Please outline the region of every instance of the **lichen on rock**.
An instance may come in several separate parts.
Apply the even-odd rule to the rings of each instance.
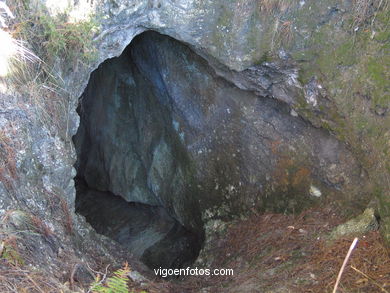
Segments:
[[[343,237],[351,236],[362,236],[366,233],[371,231],[375,231],[379,229],[379,224],[373,208],[367,208],[362,214],[338,226],[331,232],[329,236],[329,240],[335,240],[339,239]]]

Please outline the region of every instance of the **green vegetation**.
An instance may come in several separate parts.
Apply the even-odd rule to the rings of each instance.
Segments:
[[[364,190],[357,188],[349,192],[354,193],[372,195],[376,186],[380,186],[385,190],[390,190],[390,174],[388,166],[389,143],[390,107],[390,89],[389,85],[390,75],[389,39],[390,33],[390,1],[386,0],[380,1],[375,0],[371,1],[355,0],[352,4],[350,14],[340,17],[336,15],[320,26],[313,17],[313,23],[303,24],[307,27],[313,27],[313,33],[306,41],[296,39],[294,43],[305,42],[305,48],[294,50],[292,55],[300,64],[299,81],[306,85],[312,77],[316,77],[321,85],[327,90],[328,96],[324,99],[319,100],[321,111],[315,116],[312,108],[304,99],[300,100],[297,110],[301,115],[313,123],[330,131],[347,144],[362,164],[363,168],[367,171],[373,184],[365,186]],[[388,218],[390,205],[388,192],[377,194],[382,207],[381,218]],[[295,18],[297,25],[303,25],[301,21],[309,19],[308,15],[315,12],[306,11],[304,6],[297,14]],[[323,7],[313,8],[321,2],[317,2],[310,7],[312,11],[326,11]]]
[[[132,293],[135,291],[130,291],[128,287],[129,278],[128,275],[131,271],[127,263],[122,268],[114,272],[112,277],[110,277],[105,280],[98,276],[96,278],[95,282],[91,286],[90,290],[95,293]],[[139,293],[146,293],[146,291],[142,291]]]
[[[36,248],[40,249],[38,243],[53,241],[53,233],[41,219],[29,213],[24,212],[20,210],[7,210],[0,219],[0,292],[57,292],[62,292],[57,281],[52,276],[45,273],[36,268],[32,269],[31,264],[31,259],[36,256]],[[53,287],[58,290],[53,291]]]
[[[0,259],[3,259],[14,266],[23,265],[24,265],[24,261],[23,259],[18,252],[16,247],[15,240],[17,238],[10,238],[3,240],[0,244]]]
[[[57,15],[52,15],[41,5],[30,5],[27,1],[17,0],[10,8],[16,16],[16,20],[10,27],[10,32],[20,46],[19,55],[12,60],[11,70],[7,77],[15,90],[29,99],[29,103],[35,106],[37,113],[36,117],[47,127],[52,131],[57,133],[65,139],[69,140],[68,131],[68,125],[70,106],[70,93],[65,90],[65,85],[62,77],[63,73],[75,72],[87,67],[98,57],[93,42],[93,37],[99,28],[94,17],[80,21],[72,21],[67,11]]]
[[[33,52],[44,62],[49,66],[54,65],[55,59],[59,59],[64,63],[70,62],[73,66],[77,62],[91,62],[96,56],[96,52],[93,45],[93,35],[97,32],[98,24],[95,18],[91,15],[88,20],[76,21],[72,21],[67,11],[57,15],[51,15],[41,4],[34,7],[27,5],[19,0],[14,8],[17,17],[17,21],[13,28],[13,34],[15,38],[25,41]]]

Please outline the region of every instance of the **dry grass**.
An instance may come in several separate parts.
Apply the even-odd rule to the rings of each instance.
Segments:
[[[291,21],[283,21],[280,26],[279,35],[281,45],[282,44],[286,46],[290,44],[292,42],[293,36],[293,22]]]
[[[30,213],[25,212],[17,210],[7,210],[1,220],[1,226],[5,227],[5,231],[10,231],[17,230],[13,232],[7,232],[11,234],[9,235],[14,235],[14,233],[22,232],[25,233],[30,231],[41,234],[43,237],[48,238],[54,235],[53,231],[48,227],[42,219],[37,216]],[[9,225],[13,227],[10,229]],[[22,231],[18,231],[19,228]]]
[[[240,221],[230,226],[225,236],[221,239],[215,239],[215,250],[208,252],[215,257],[212,268],[234,268],[234,277],[189,277],[184,282],[178,283],[156,282],[154,292],[198,292],[203,288],[209,288],[210,292],[276,292],[332,292],[338,274],[353,238],[339,239],[331,244],[327,243],[325,236],[335,227],[344,221],[332,207],[310,209],[296,216],[277,214],[254,215],[246,220]],[[344,272],[337,292],[383,292],[390,291],[390,258],[378,232],[371,232],[360,239]]]
[[[26,292],[33,293],[37,292],[41,293],[60,292],[64,292],[58,287],[58,283],[53,282],[50,277],[46,274],[41,273],[32,271],[31,268],[15,266],[11,264],[6,260],[0,258],[0,292],[6,293],[11,292],[22,292],[20,293]]]
[[[8,222],[15,211],[8,211],[1,220],[0,231],[0,292],[41,292],[61,292],[58,281],[54,280],[52,276],[38,271],[29,265],[32,256],[28,252],[24,246],[23,234],[28,233],[27,231],[14,231],[9,229]],[[51,236],[53,232],[38,218],[34,216],[30,216],[28,225],[30,225],[34,232],[39,234],[46,238]]]
[[[337,292],[380,292],[376,283],[386,290],[390,291],[390,259],[388,250],[384,246],[379,232],[371,232],[359,241],[357,246],[353,253],[348,265],[342,276],[340,290]],[[333,287],[337,273],[343,261],[345,254],[349,247],[351,242],[351,238],[347,238],[338,240],[328,247],[325,243],[320,243],[315,254],[310,258],[310,262],[302,269],[306,272],[310,270],[319,277],[318,284],[309,288],[306,285],[306,292],[320,292],[314,290],[321,290],[327,293]],[[350,267],[353,267],[367,275],[365,276]]]
[[[69,275],[75,279],[73,270],[77,264],[81,263],[86,264],[72,251],[64,251],[65,248],[60,245],[58,235],[46,224],[44,220],[34,215],[18,210],[8,210],[0,220],[0,292],[69,292]],[[80,288],[86,288],[88,285],[83,278],[84,274],[80,274],[72,292],[82,292]],[[90,260],[90,263],[94,268],[97,264]]]
[[[58,221],[63,224],[65,230],[68,234],[72,234],[73,232],[73,221],[70,209],[68,204],[64,197],[61,196],[54,192],[48,190],[44,190],[47,196],[48,204],[50,210],[53,215],[57,215],[58,217]]]
[[[389,4],[389,0],[353,0],[353,10],[354,20],[352,25],[352,29],[358,28],[362,26],[373,25],[378,11],[388,9]]]
[[[310,209],[298,215],[287,215],[270,213],[262,215],[254,215],[247,219],[239,221],[230,225],[224,237],[215,240],[213,251],[208,252],[215,257],[210,268],[234,268],[234,277],[213,276],[207,277],[189,277],[183,281],[159,281],[149,282],[146,289],[135,283],[129,282],[129,287],[137,292],[145,289],[151,293],[199,292],[203,288],[207,288],[211,292],[271,292],[281,286],[290,292],[331,292],[344,259],[352,240],[351,238],[339,239],[331,244],[327,243],[325,236],[335,227],[344,221],[332,207]],[[390,291],[390,258],[378,232],[371,232],[360,239],[342,276],[338,292],[383,292]],[[40,292],[60,292],[59,288],[54,289],[56,285],[41,274],[32,271],[25,266],[23,261],[18,261],[19,249],[17,244],[19,240],[8,236],[6,244],[16,252],[11,258],[0,257],[0,269],[1,273],[0,292]],[[76,267],[73,265],[69,272]],[[241,286],[250,284],[250,287]]]
[[[252,260],[263,254],[265,248],[272,248],[272,251],[262,258],[262,262],[265,267],[270,268],[279,264],[273,260],[277,258],[286,261],[294,256],[294,251],[302,247],[303,242],[307,242],[309,235],[313,236],[313,234],[317,235],[331,231],[332,228],[341,222],[341,219],[334,214],[330,208],[324,211],[321,210],[309,209],[297,216],[292,215],[274,214],[272,213],[259,216],[255,215],[244,221],[238,223],[231,227],[227,235],[227,242],[222,247],[222,251],[218,253],[220,258],[216,263],[221,263],[227,257],[223,256],[227,254],[233,255],[226,250],[232,250],[241,255],[247,260]]]
[[[4,130],[0,130],[0,180],[4,185],[8,191],[14,190],[14,185],[13,185],[15,181],[18,177],[16,165],[16,157],[15,150],[13,146],[13,143]]]
[[[40,122],[51,130],[57,131],[63,137],[67,137],[68,112],[69,102],[69,94],[63,88],[63,82],[57,73],[53,72],[52,66],[41,59],[37,57],[28,59],[22,58],[15,58],[11,63],[11,72],[8,77],[9,82],[13,87],[28,103],[32,105],[36,115],[34,115]]]
[[[60,202],[62,213],[65,216],[63,220],[64,227],[68,234],[72,234],[73,232],[73,222],[72,217],[70,213],[70,209],[68,204],[64,198],[60,197]]]
[[[294,5],[294,1],[288,0],[261,0],[260,3],[260,11],[262,11],[268,14],[282,13],[286,11],[293,3]]]
[[[96,28],[96,23],[92,20],[70,23],[66,14],[55,16],[50,16],[43,6],[37,5],[29,6],[26,1],[18,0],[10,3],[9,7],[16,17],[14,21],[9,25],[9,31],[15,39],[20,49],[18,54],[14,57],[11,63],[11,72],[7,77],[8,84],[12,85],[13,89],[28,99],[28,103],[34,106],[36,113],[35,117],[52,132],[57,133],[66,140],[70,140],[68,133],[70,102],[70,93],[65,90],[64,82],[61,77],[63,71],[77,71],[79,66],[85,66],[96,58],[92,38]]]
[[[42,235],[46,238],[50,237],[54,234],[52,230],[38,217],[33,215],[30,216],[31,220],[31,225],[36,232],[41,234]]]
[[[294,34],[293,27],[293,23],[291,20],[287,20],[283,18],[283,14],[290,8],[297,3],[297,1],[285,0],[262,0],[259,5],[260,12],[266,15],[273,16],[275,17],[274,25],[271,42],[271,51],[282,46],[288,46],[293,39]]]

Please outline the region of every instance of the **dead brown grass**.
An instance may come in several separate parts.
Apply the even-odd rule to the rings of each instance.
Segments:
[[[73,220],[71,214],[70,208],[65,198],[58,194],[54,192],[50,191],[46,189],[45,192],[46,193],[49,207],[53,215],[57,215],[59,217],[58,219],[63,225],[65,229],[68,234],[72,234],[73,232]]]
[[[53,231],[38,217],[34,215],[32,215],[30,216],[31,220],[31,225],[36,232],[41,234],[42,235],[47,238],[52,236],[53,235],[54,235]]]
[[[33,231],[40,234],[46,238],[51,236],[55,233],[48,227],[42,219],[37,216],[30,213],[24,212],[17,210],[7,210],[1,220],[1,226],[8,227],[9,223],[15,224],[14,221],[21,227],[15,227],[15,229],[25,229]]]
[[[62,212],[64,216],[63,223],[68,234],[72,234],[73,232],[73,222],[69,206],[65,199],[61,197],[59,197],[60,199],[60,203]]]
[[[37,258],[37,253],[46,253],[50,254],[54,251],[61,253],[58,249],[56,236],[53,230],[39,217],[29,213],[18,210],[8,210],[1,219],[0,224],[0,292],[38,292],[42,293],[55,292],[67,292],[66,288],[62,284],[66,281],[64,277],[72,268],[72,264],[80,261],[78,257],[73,254],[73,252],[63,253],[56,258],[51,258],[52,263],[48,264],[46,259]]]
[[[33,293],[37,292],[39,293],[62,292],[58,285],[52,281],[50,277],[44,274],[34,271],[29,268],[22,266],[17,266],[11,263],[7,260],[3,258],[0,258],[0,292],[6,293],[11,292],[19,292],[23,293],[26,292]]]
[[[60,284],[50,276],[39,271],[28,265],[31,256],[29,256],[23,245],[21,236],[6,229],[3,225],[8,220],[9,212],[2,220],[2,226],[0,226],[0,292],[8,293],[9,292],[37,292],[41,293],[56,292],[62,292],[58,286]],[[41,233],[44,237],[46,233],[49,236],[51,232],[49,228],[40,221],[37,217],[33,217],[32,219],[35,225],[36,231]]]
[[[388,9],[389,1],[387,0],[353,0],[353,10],[354,20],[352,26],[352,30],[362,26],[364,27],[368,25],[373,25],[378,11]]]
[[[282,292],[332,292],[339,271],[353,238],[340,239],[328,245],[325,236],[335,227],[344,221],[333,207],[325,207],[307,210],[299,215],[268,214],[262,215],[254,215],[247,219],[231,225],[225,237],[215,240],[215,250],[208,252],[215,257],[212,268],[234,268],[234,277],[190,277],[180,284],[160,283],[156,285],[169,289],[160,292],[196,292],[205,287],[211,288],[212,292],[240,292],[245,289],[251,292],[272,292],[277,289],[284,288]],[[390,257],[378,232],[371,232],[360,239],[344,272],[337,292],[383,292],[390,291]]]
[[[16,157],[15,150],[12,144],[11,140],[3,130],[0,130],[0,180],[9,191],[14,189],[13,182],[18,178],[16,164]]]
[[[261,0],[260,3],[260,10],[268,14],[270,14],[280,12],[284,12],[292,5],[294,1],[288,0]]]
[[[215,257],[210,268],[234,268],[234,276],[187,277],[184,281],[173,281],[161,280],[148,283],[146,291],[152,293],[198,292],[204,288],[208,288],[209,292],[271,292],[281,286],[290,292],[331,292],[344,259],[353,238],[343,238],[329,244],[325,236],[336,226],[345,221],[333,207],[311,208],[298,215],[287,215],[271,213],[260,215],[255,214],[247,219],[238,221],[230,225],[225,235],[219,239],[215,239],[213,251],[208,252]],[[372,232],[361,237],[343,274],[338,292],[383,292],[390,291],[390,259],[388,251],[383,244],[379,232]],[[26,268],[22,262],[14,261],[0,257],[0,292],[42,292],[60,292],[57,286],[42,275]],[[12,247],[17,252],[13,258],[17,259],[18,252],[17,239],[9,239],[8,246]],[[129,282],[129,286],[137,292],[145,289],[138,284]],[[250,287],[241,286],[250,284]]]
[[[223,246],[217,263],[222,263],[224,258],[224,254],[231,254],[231,249],[239,254],[247,260],[253,260],[264,254],[265,249],[272,248],[272,251],[262,257],[262,264],[267,268],[271,268],[277,266],[280,260],[285,261],[293,257],[296,249],[301,249],[306,247],[309,251],[308,240],[314,240],[315,244],[318,239],[311,239],[310,237],[328,232],[334,227],[342,221],[330,208],[324,211],[312,209],[306,211],[297,216],[291,215],[275,214],[255,215],[244,221],[238,223],[231,228],[228,233],[226,242]]]
[[[379,232],[372,232],[360,239],[342,276],[340,292],[382,292],[375,283],[378,283],[385,290],[390,291],[390,261],[389,252],[384,246]],[[319,277],[319,282],[310,288],[306,287],[304,292],[325,292],[330,291],[334,284],[336,276],[344,259],[346,253],[351,243],[351,238],[345,238],[337,241],[329,246],[322,242],[317,247],[317,251],[312,256],[303,271],[310,271]],[[353,267],[364,273],[365,276],[350,267]]]

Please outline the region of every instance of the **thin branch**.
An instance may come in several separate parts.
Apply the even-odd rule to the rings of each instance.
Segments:
[[[96,286],[99,285],[103,284],[107,276],[108,270],[108,269],[110,265],[107,265],[105,269],[105,273],[102,276],[101,280],[96,284],[95,284]],[[93,292],[91,291],[92,287],[88,289],[87,293]],[[99,272],[97,272],[91,269],[88,265],[87,263],[87,265],[93,272],[103,274]]]
[[[75,264],[71,272],[70,277],[70,289],[73,290],[74,290],[74,277],[77,270],[80,266],[78,263],[76,264]]]
[[[341,268],[338,275],[333,291],[333,293],[336,293],[337,291],[337,289],[341,279],[341,277],[345,269],[345,267],[349,259],[354,248],[355,248],[358,241],[358,238],[355,238],[352,243],[345,258]]]
[[[370,280],[384,292],[386,293],[390,293],[389,291],[388,291],[384,288],[377,282],[372,278],[363,272],[351,265],[350,267],[354,270],[359,273],[365,277]]]
[[[40,287],[31,277],[29,274],[26,274],[26,276],[34,285],[38,290],[39,292],[44,293],[45,293]]]

